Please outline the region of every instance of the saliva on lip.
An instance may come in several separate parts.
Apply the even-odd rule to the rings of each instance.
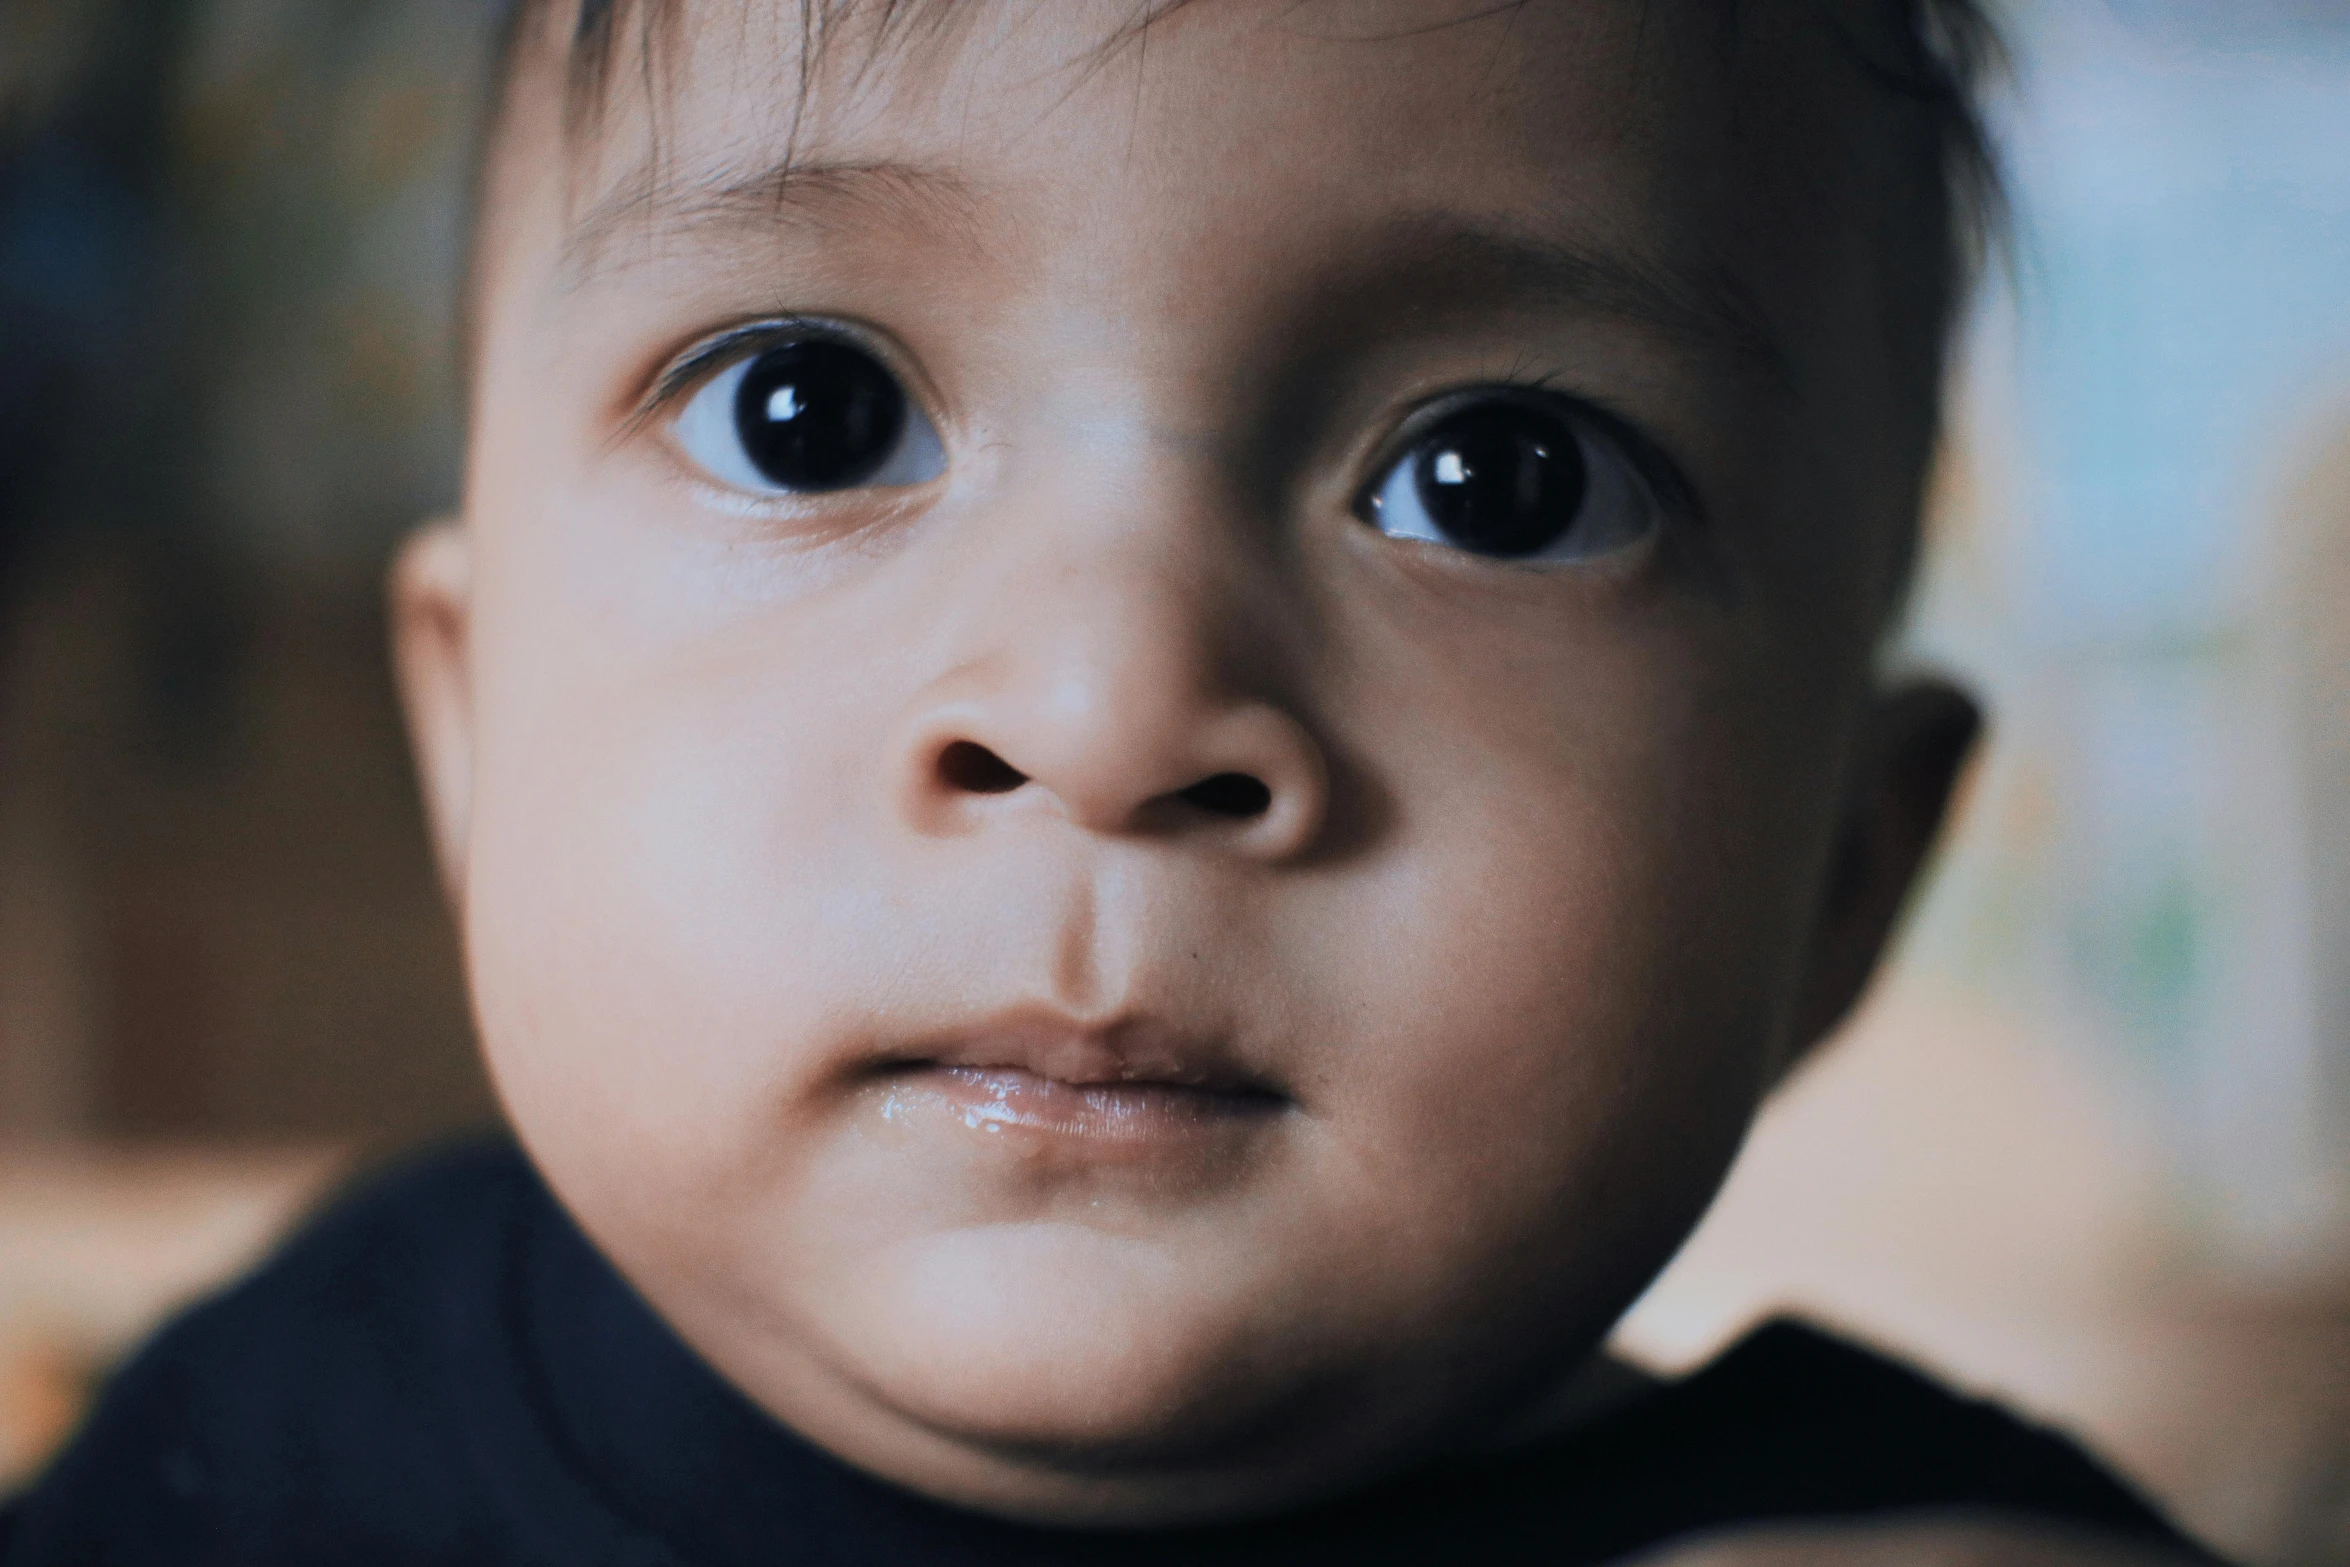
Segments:
[[[959,1107],[958,1116],[966,1126],[974,1130],[1001,1131],[1006,1124],[1032,1125],[1032,1118],[1022,1117],[1004,1101],[1004,1094],[998,1093],[993,1102],[968,1103]],[[893,1121],[910,1118],[912,1109],[904,1089],[893,1088],[884,1096],[879,1113],[884,1120]]]
[[[1158,1083],[1069,1084],[1019,1070],[954,1066],[935,1068],[893,1084],[879,1107],[884,1120],[910,1120],[917,1103],[936,1107],[942,1100],[967,1129],[999,1135],[1009,1132],[1090,1136],[1131,1139],[1212,1119],[1211,1107],[1196,1094]],[[1016,1139],[1023,1153],[1036,1151],[1029,1137]]]
[[[1004,1103],[984,1102],[949,1105],[952,1113],[966,1128],[998,1138],[1024,1160],[1036,1159],[1044,1152],[1048,1133],[1031,1118],[1023,1118]],[[895,1086],[884,1095],[878,1111],[884,1121],[910,1123],[915,1119],[916,1095]],[[931,1094],[922,1099],[935,1112],[942,1096]]]

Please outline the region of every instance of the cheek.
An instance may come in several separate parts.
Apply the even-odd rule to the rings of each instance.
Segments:
[[[1449,676],[1384,670],[1377,681],[1402,732],[1378,738],[1395,804],[1394,840],[1376,876],[1327,888],[1325,908],[1297,922],[1313,945],[1280,954],[1277,967],[1322,985],[1315,1011],[1360,1020],[1318,1086],[1385,1224],[1418,1235],[1399,1254],[1427,1259],[1429,1290],[1493,1291],[1492,1277],[1446,1280],[1468,1258],[1556,1301],[1554,1269],[1603,1270],[1573,1286],[1587,1303],[1639,1287],[1710,1197],[1763,1091],[1806,938],[1801,891],[1818,850],[1821,788],[1790,732],[1764,741],[1734,715],[1791,708],[1686,662],[1585,647],[1551,665],[1510,668],[1507,679],[1472,681],[1473,656],[1422,663]]]
[[[680,574],[588,537],[597,581],[565,581],[559,552],[487,567],[477,614],[477,765],[467,897],[470,962],[489,1061],[518,1127],[558,1191],[655,1299],[692,1308],[706,1352],[796,1415],[784,1364],[804,1340],[945,1425],[1029,1410],[1038,1432],[1151,1431],[1178,1406],[1249,1410],[1322,1372],[1411,1384],[1394,1408],[1452,1407],[1593,1340],[1679,1239],[1725,1167],[1757,1095],[1800,926],[1786,898],[1817,833],[1780,830],[1805,788],[1800,720],[1772,738],[1734,715],[1787,710],[1719,669],[1741,666],[1672,629],[1645,641],[1599,619],[1579,637],[1548,606],[1520,618],[1351,610],[1309,710],[1372,797],[1356,840],[1318,862],[1259,872],[1159,860],[1126,910],[1090,842],[913,841],[889,793],[900,721],[928,677],[914,659],[843,639],[853,629],[922,620],[850,592],[762,612],[663,587]],[[1073,1223],[1010,1255],[983,1232],[1027,1203],[1027,1188],[960,1151],[907,1153],[851,1128],[824,1053],[907,1001],[1034,965],[1085,882],[1101,893],[1100,918],[1152,953],[1187,952],[1200,966],[1154,965],[1240,1019],[1304,1111],[1296,1141],[1202,1191],[1089,1189]],[[1062,1320],[1074,1300],[1093,1305],[1046,1336],[1003,1326]]]
[[[1446,845],[1410,883],[1413,951],[1379,962],[1364,954],[1330,972],[1352,976],[1348,1005],[1372,1021],[1344,1054],[1363,1066],[1331,1086],[1332,1116],[1353,1158],[1381,1175],[1367,1184],[1394,1218],[1409,1214],[1425,1236],[1405,1253],[1429,1259],[1433,1284],[1468,1256],[1514,1269],[1532,1262],[1523,1242],[1544,1237],[1582,1265],[1623,1254],[1611,1238],[1623,1231],[1672,1233],[1711,1189],[1757,1097],[1765,1030],[1757,1026],[1754,974],[1695,960],[1664,933],[1693,933],[1669,869],[1612,855],[1605,837],[1555,834],[1531,842],[1500,834]]]
[[[794,1082],[811,1068],[793,1046],[823,1033],[832,998],[857,992],[843,955],[883,968],[911,934],[877,894],[854,817],[880,808],[869,785],[869,693],[851,674],[796,680],[794,650],[773,640],[667,640],[628,623],[579,623],[558,610],[515,604],[490,619],[517,632],[484,659],[496,674],[482,682],[467,925],[470,965],[489,1063],[518,1125],[560,1186],[585,1211],[659,1218],[714,1192],[749,1149],[789,1155]]]

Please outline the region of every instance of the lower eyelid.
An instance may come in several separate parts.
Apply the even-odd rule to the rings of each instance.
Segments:
[[[1389,448],[1374,484],[1355,504],[1355,515],[1389,536],[1457,550],[1492,563],[1536,569],[1572,566],[1622,552],[1665,529],[1666,510],[1642,466],[1603,418],[1589,416],[1573,401],[1528,396],[1522,389],[1504,387],[1448,397],[1408,424],[1406,437]],[[1460,425],[1459,441],[1473,440],[1474,425],[1460,426],[1463,418],[1487,409],[1504,411],[1521,409],[1573,442],[1579,471],[1573,510],[1548,541],[1520,549],[1502,546],[1510,526],[1482,538],[1456,535],[1428,509],[1434,503],[1414,467],[1443,432]],[[1533,537],[1540,537],[1546,525],[1537,518]]]
[[[684,405],[667,421],[665,433],[688,466],[735,492],[769,501],[923,484],[945,472],[945,446],[925,407],[886,360],[857,343],[826,333],[793,335],[761,332],[720,367],[680,394]],[[769,439],[780,433],[783,445],[763,444],[744,427],[743,379],[772,363],[778,376],[771,397],[808,397],[777,414],[771,399]],[[778,476],[775,464],[813,465],[802,484]],[[894,430],[869,422],[877,417],[894,420]],[[869,401],[875,394],[888,397],[886,406]]]

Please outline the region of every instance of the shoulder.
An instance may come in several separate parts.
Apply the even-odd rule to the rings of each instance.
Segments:
[[[2104,1540],[2124,1546],[2111,1560],[2212,1560],[2077,1445],[1881,1355],[1793,1323],[1771,1323],[1708,1365],[1560,1435],[1501,1454],[1397,1477],[1354,1498],[1268,1527],[1269,1553],[1201,1552],[1201,1559],[1341,1560],[1357,1563],[1453,1560],[1563,1564],[1624,1562],[1693,1542],[1712,1542],[1690,1564],[1787,1567],[1824,1540],[1818,1559],[1886,1563],[2002,1559],[1977,1555],[1900,1554],[1913,1539],[1940,1546],[1974,1528],[1992,1542]],[[1888,1545],[1873,1557],[1845,1547]]]
[[[10,1562],[293,1560],[331,1517],[340,1560],[384,1559],[447,1545],[476,1524],[466,1496],[473,1487],[445,1399],[451,1342],[495,1358],[502,1338],[500,1277],[513,1234],[552,1205],[516,1148],[503,1140],[439,1152],[374,1181],[327,1209],[251,1278],[175,1320],[111,1381],[87,1427],[25,1502],[11,1542]]]
[[[1759,1329],[1710,1366],[1668,1390],[1645,1415],[1660,1438],[1670,1434],[1728,1522],[1767,1518],[1868,1516],[1932,1511],[2013,1515],[2188,1548],[2188,1543],[2155,1506],[2064,1434],[2020,1418],[1994,1402],[1966,1396],[1891,1358],[1793,1322],[1776,1321]]]

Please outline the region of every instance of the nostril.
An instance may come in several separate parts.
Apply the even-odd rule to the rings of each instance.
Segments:
[[[1196,807],[1216,815],[1237,819],[1251,819],[1264,813],[1271,804],[1271,790],[1260,780],[1247,774],[1227,772],[1211,776],[1180,791],[1178,797]]]
[[[938,768],[941,778],[952,788],[970,793],[989,794],[1009,793],[1028,782],[1028,777],[985,746],[969,741],[955,741],[940,753]]]

